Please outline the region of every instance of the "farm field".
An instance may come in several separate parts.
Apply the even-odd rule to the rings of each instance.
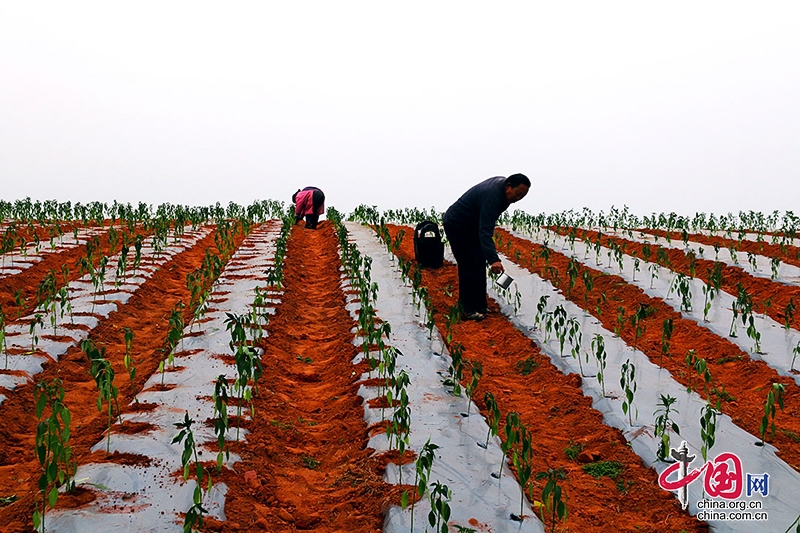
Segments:
[[[550,215],[506,214],[494,240],[514,283],[506,290],[489,281],[490,313],[481,323],[459,319],[456,267],[448,251],[441,269],[420,269],[414,257],[414,224],[441,215],[414,209],[381,212],[363,205],[348,216],[331,208],[317,230],[306,229],[280,202],[265,201],[246,206],[204,207],[0,202],[3,235],[0,304],[0,522],[2,531],[347,531],[606,532],[800,531],[800,512],[794,495],[800,487],[800,325],[794,303],[800,303],[800,253],[792,214],[637,218],[624,211]],[[682,441],[691,460],[675,462]]]

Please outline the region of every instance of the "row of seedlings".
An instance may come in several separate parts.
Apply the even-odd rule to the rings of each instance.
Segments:
[[[350,234],[339,213],[332,209],[328,213],[328,218],[333,222],[339,243],[343,269],[342,287],[348,294],[348,309],[358,325],[354,342],[362,347],[360,358],[353,362],[366,361],[370,370],[362,378],[364,382],[358,394],[366,399],[374,394],[377,383],[377,403],[381,404],[379,417],[376,409],[365,409],[365,422],[385,428],[386,432],[372,437],[369,446],[385,453],[397,453],[398,467],[387,469],[387,481],[403,485],[403,472],[406,471],[406,487],[411,480],[409,471],[413,465],[413,484],[402,492],[400,508],[410,515],[409,522],[400,524],[391,509],[383,531],[413,531],[415,522],[414,513],[418,512],[416,522],[428,523],[436,531],[447,531],[451,515],[452,489],[438,480],[432,481],[431,473],[438,445],[428,440],[420,446],[413,446],[411,427],[412,400],[409,394],[413,389],[409,372],[398,364],[398,356],[402,355],[395,332],[395,342],[388,346],[392,329],[385,315],[378,317],[376,307],[380,284],[372,279],[372,257],[361,253],[358,245],[350,240]],[[406,453],[413,457],[413,449],[419,450],[412,465],[406,464]],[[417,512],[418,502],[427,492],[428,498],[418,505],[422,508]],[[387,409],[392,412],[387,418]]]
[[[56,251],[56,238],[60,249],[76,246],[102,231],[106,225],[121,231],[125,227],[131,235],[137,227],[144,233],[165,234],[167,229],[173,226],[177,238],[185,226],[191,225],[193,229],[210,222],[226,219],[255,220],[265,220],[282,209],[281,203],[271,200],[257,201],[246,207],[231,202],[225,209],[218,203],[213,206],[201,207],[161,204],[154,209],[141,201],[135,209],[131,204],[92,202],[88,204],[50,201],[32,202],[29,198],[11,203],[0,200],[0,220],[4,220],[0,242],[0,276],[17,273],[41,259],[41,253]],[[43,239],[40,233],[44,233],[48,239]],[[163,235],[159,235],[158,241],[163,241]],[[68,235],[70,226],[72,235]]]
[[[151,255],[160,265],[173,254],[171,250],[164,258],[161,253],[168,248],[170,239],[173,244],[179,244],[190,227],[192,232],[197,232],[202,225],[213,219],[218,227],[228,224],[227,220],[236,220],[247,227],[254,220],[263,220],[282,211],[282,203],[270,201],[256,202],[245,208],[231,203],[226,211],[219,206],[206,208],[186,208],[162,203],[154,213],[142,202],[136,211],[130,206],[116,203],[105,211],[105,204],[97,203],[92,213],[102,225],[104,212],[108,212],[112,223],[107,232],[108,253],[104,254],[101,249],[99,235],[92,235],[85,243],[86,252],[72,270],[66,263],[58,272],[50,270],[36,289],[36,294],[27,294],[21,289],[14,294],[18,320],[22,319],[21,312],[27,308],[29,300],[35,299],[39,307],[45,298],[48,304],[59,303],[58,317],[53,313],[47,317],[53,326],[71,308],[71,291],[66,285],[80,276],[87,275],[97,297],[108,283],[113,283],[116,290],[129,282],[130,272],[135,285],[143,260],[142,251],[150,244]],[[35,329],[45,318],[41,312],[34,312],[24,323],[35,333]],[[0,308],[0,330],[13,322],[10,313]],[[89,223],[86,211],[80,211],[76,205],[75,216],[82,216],[85,224]],[[33,210],[20,208],[15,211],[25,213]],[[5,345],[0,341],[0,349],[5,350]],[[219,246],[219,231],[215,237]],[[143,275],[148,276],[146,267]],[[120,229],[115,226],[118,220]]]
[[[768,474],[772,481],[779,476],[786,487],[800,487],[798,473],[774,455],[775,448],[764,446],[763,434],[774,421],[776,397],[768,393],[760,447],[753,447],[755,438],[735,425],[713,405],[692,390],[674,381],[667,371],[654,363],[634,345],[628,347],[617,332],[608,331],[584,309],[569,300],[549,282],[512,264],[507,269],[527,298],[519,310],[506,303],[504,310],[509,315],[519,312],[513,320],[522,331],[527,331],[565,372],[580,373],[584,389],[612,426],[622,428],[638,455],[668,480],[671,474],[669,450],[677,448],[677,439],[706,463],[700,465],[706,472],[705,482],[688,486],[688,491],[678,493],[691,512],[708,521],[716,531],[750,531],[752,524],[719,520],[702,511],[707,496],[730,496],[713,483],[713,466],[728,454],[735,454],[752,476]],[[779,524],[788,524],[797,518],[789,491],[778,490],[753,495],[748,505],[769,507],[769,520]],[[709,452],[716,442],[724,442],[726,450],[713,458]],[[696,357],[691,366],[701,379],[707,374]],[[639,412],[653,413],[653,420],[639,421]],[[561,286],[567,292],[578,282],[571,280]],[[663,340],[668,350],[669,336],[666,328]],[[770,498],[764,502],[750,503],[763,496]],[[641,389],[647,390],[648,396],[636,392]]]
[[[34,392],[37,417],[40,421],[36,437],[36,454],[42,469],[39,485],[42,499],[41,504],[36,506],[33,516],[34,530],[45,531],[48,509],[55,506],[60,491],[71,492],[76,488],[76,461],[71,461],[72,451],[70,425],[71,415],[64,403],[65,390],[70,384],[57,378],[40,381]],[[89,373],[96,383],[98,411],[107,413],[105,456],[109,459],[112,425],[115,421],[119,423],[119,431],[142,430],[124,424],[119,403],[120,389],[115,383],[114,367],[102,344],[96,344],[93,338],[86,338],[78,344],[90,364]],[[183,326],[183,304],[179,301],[171,311],[168,321],[169,328],[166,341],[167,349],[159,350],[165,355],[158,367],[163,376],[166,361],[172,360],[172,351],[181,339]],[[122,362],[130,380],[131,393],[137,408],[145,408],[146,404],[138,402],[135,385],[136,368],[133,356],[133,330],[127,326],[124,330],[125,353]],[[219,221],[215,235],[219,244],[219,234],[224,235],[225,246],[220,247],[226,262],[232,252],[235,236],[227,222]],[[158,261],[154,259],[144,268],[149,272],[143,277],[150,279],[158,269]],[[102,488],[83,479],[79,484],[83,487]],[[204,229],[199,229],[197,241],[203,240]],[[185,230],[178,230],[178,235],[184,235],[184,241],[194,237],[186,237]],[[121,308],[124,302],[117,302]]]
[[[434,475],[452,489],[450,524],[466,530],[477,525],[497,531],[544,531],[544,527],[531,508],[524,491],[507,466],[508,459],[519,470],[528,471],[532,451],[529,431],[514,423],[507,433],[520,438],[507,445],[498,438],[498,418],[487,421],[470,399],[480,380],[480,372],[473,367],[471,382],[461,387],[465,366],[460,345],[441,337],[433,322],[433,310],[429,296],[421,283],[416,264],[396,257],[391,251],[403,237],[387,239],[385,229],[380,225],[373,226],[383,244],[375,241],[375,233],[361,224],[348,223],[347,228],[361,250],[372,258],[372,272],[380,288],[376,302],[382,318],[392,320],[393,346],[403,354],[396,362],[409,375],[412,384],[408,389],[409,401],[414,410],[414,430],[410,433],[411,448],[420,449],[429,446],[431,435],[436,435],[437,458],[432,470]],[[389,514],[388,531],[408,531],[414,524],[411,513],[394,507]]]
[[[187,326],[177,312],[173,314],[168,335],[170,348],[157,372],[151,376],[123,421],[138,430],[134,433],[112,431],[92,449],[140,458],[132,464],[96,463],[80,466],[74,476],[84,484],[99,490],[98,497],[88,506],[79,509],[54,511],[47,525],[49,531],[110,530],[117,528],[139,528],[144,523],[159,531],[193,531],[202,526],[203,517],[210,515],[224,521],[225,484],[213,483],[213,472],[232,467],[238,458],[228,450],[228,442],[247,437],[238,422],[245,415],[244,406],[251,405],[261,371],[260,353],[252,345],[265,334],[264,329],[279,293],[266,288],[264,268],[273,258],[278,234],[273,222],[255,228],[245,227],[249,234],[236,251],[225,230],[219,243],[222,259],[208,261],[186,281],[202,313],[197,313]]]
[[[47,508],[55,505],[59,488],[69,492],[75,488],[74,473],[76,463],[64,459],[70,457],[70,413],[63,404],[64,384],[57,378],[39,384],[36,389],[36,402],[37,418],[41,419],[47,406],[50,415],[37,429],[37,455],[42,465],[42,475],[39,481],[42,503],[34,512],[34,528],[43,531]],[[108,417],[106,445],[106,457],[110,458],[109,451],[112,421],[115,417],[120,423],[120,431],[142,431],[141,425],[123,426],[118,399],[120,392],[114,384],[114,370],[112,364],[105,356],[105,347],[96,345],[92,339],[86,339],[79,344],[91,364],[90,373],[96,382],[98,391],[97,408],[102,412],[105,404]],[[235,250],[239,232],[248,232],[253,222],[244,218],[237,221],[218,220],[214,237],[222,259],[207,250],[201,269],[206,285],[210,287]],[[183,303],[178,301],[169,316],[169,329],[159,368],[163,380],[165,368],[168,361],[173,364],[173,352],[183,336]],[[127,327],[124,331],[125,351],[122,363],[129,376],[136,411],[150,404],[140,404],[136,395],[135,383],[136,369],[133,363],[133,330]],[[194,296],[192,289],[193,273],[187,274],[187,289]],[[193,513],[187,514],[187,523],[198,516],[196,508]],[[176,228],[176,235],[183,235],[185,231]],[[63,425],[57,421],[60,413]],[[46,395],[39,391],[50,391]]]
[[[738,240],[737,248],[747,241],[763,244],[779,245],[782,249],[788,246],[797,246],[800,226],[800,218],[790,211],[783,212],[775,211],[769,214],[753,211],[717,215],[698,212],[692,217],[678,215],[673,212],[668,214],[662,213],[639,217],[631,213],[626,206],[621,209],[612,207],[607,214],[601,210],[596,213],[585,207],[580,211],[569,210],[561,213],[532,215],[519,211],[506,219],[524,219],[527,224],[558,229],[563,228],[595,227],[604,231],[609,228],[615,232],[620,230],[632,235],[633,231],[641,230],[660,233],[665,236],[671,235],[675,238],[687,241],[690,233],[723,237]]]
[[[735,295],[750,293],[758,302],[762,312],[789,327],[799,325],[795,317],[796,299],[800,299],[800,261],[795,265],[787,263],[781,264],[780,258],[762,255],[756,251],[738,252],[731,240],[726,242],[719,238],[711,243],[715,253],[714,259],[703,257],[708,250],[701,244],[688,241],[683,246],[670,244],[668,233],[663,245],[658,243],[659,236],[641,233],[635,238],[632,231],[627,238],[619,237],[620,231],[608,230],[608,234],[584,228],[562,228],[554,231],[566,238],[573,253],[578,233],[585,244],[584,258],[588,259],[590,255],[596,255],[596,262],[601,265],[604,254],[608,257],[610,266],[613,258],[619,264],[624,253],[633,256],[634,275],[641,270],[644,276],[645,263],[652,279],[662,267],[681,273],[690,278],[698,277],[717,292],[721,289]],[[800,253],[800,248],[782,245],[784,256]],[[720,249],[726,243],[730,259],[720,258]],[[752,272],[743,267],[745,253]],[[529,228],[528,231],[535,231],[538,237],[541,230]],[[550,229],[545,229],[545,239],[548,239]],[[603,252],[601,248],[603,244],[611,250]],[[525,227],[514,223],[515,227]],[[650,241],[651,236],[656,242]]]
[[[3,228],[20,224],[33,228],[37,225],[41,227],[63,223],[81,223],[85,228],[89,225],[102,226],[109,220],[112,226],[118,222],[131,228],[137,224],[147,227],[160,219],[172,221],[177,225],[199,224],[228,219],[265,220],[282,213],[284,203],[274,200],[255,201],[247,207],[231,202],[224,208],[218,201],[215,205],[203,206],[185,206],[166,203],[153,207],[141,201],[135,207],[129,203],[121,203],[114,200],[112,204],[96,201],[85,204],[50,200],[42,202],[25,199],[13,203],[0,200],[0,221],[4,221]]]
[[[740,250],[740,244],[730,239],[724,253],[720,255],[725,241],[720,239],[712,244],[698,242],[688,235],[686,240],[674,241],[667,233],[660,242],[660,236],[658,232],[651,233],[641,230],[627,236],[631,241],[639,243],[652,243],[665,247],[684,251],[688,258],[705,259],[707,252],[710,256],[712,249],[714,253],[713,261],[719,261],[726,265],[747,271],[750,275],[789,285],[800,285],[800,267],[782,262],[780,256],[770,256],[746,250]],[[619,231],[607,231],[606,235],[613,237],[625,237],[624,232]]]
[[[210,232],[209,227],[185,231],[178,241],[163,247],[142,245],[141,239],[135,239],[135,253],[130,258],[124,247],[121,252],[108,256],[100,253],[99,241],[94,237],[86,243],[86,254],[78,263],[79,270],[86,273],[80,278],[59,286],[58,278],[69,279],[69,268],[59,273],[50,271],[36,288],[37,306],[31,314],[2,324],[3,368],[12,372],[0,374],[0,386],[11,391],[40,372],[44,363],[58,360],[71,346],[80,344],[98,324],[130,299],[131,295],[149,279],[164,264],[178,254],[192,247]],[[0,403],[6,398],[0,394]]]
[[[41,261],[49,254],[58,253],[81,246],[86,243],[89,239],[102,233],[103,228],[80,228],[76,226],[71,233],[65,234],[59,225],[54,226],[58,231],[49,231],[49,240],[45,243],[40,239],[36,230],[32,231],[33,237],[30,242],[12,225],[7,227],[0,238],[0,278],[18,274]]]
[[[794,369],[800,352],[800,332],[790,327],[789,322],[779,323],[765,314],[757,312],[752,298],[740,284],[737,295],[729,294],[721,290],[722,273],[718,270],[706,281],[669,270],[663,271],[659,261],[641,263],[637,257],[623,253],[619,247],[613,248],[596,246],[597,255],[610,258],[608,263],[595,261],[593,267],[607,274],[619,276],[629,283],[639,288],[647,295],[661,300],[678,312],[721,337],[727,338],[754,359],[763,361],[783,375],[792,378],[800,385],[800,377]],[[532,241],[546,248],[551,242],[554,249],[560,247],[563,251],[570,243],[562,236],[551,237],[552,241],[542,240],[512,230],[512,234]],[[579,265],[589,266],[589,259],[570,250],[572,263],[576,268],[568,271],[568,286],[573,286],[580,281],[576,272]],[[646,276],[635,277],[640,270],[650,271],[649,281]]]

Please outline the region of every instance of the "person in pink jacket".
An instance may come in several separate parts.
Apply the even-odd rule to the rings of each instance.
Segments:
[[[296,224],[305,217],[307,229],[316,229],[319,220],[319,216],[324,213],[324,202],[325,198],[324,194],[319,188],[313,187],[307,187],[292,194],[292,200],[295,205],[295,212]]]

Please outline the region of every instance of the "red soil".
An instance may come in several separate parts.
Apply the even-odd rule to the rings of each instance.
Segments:
[[[200,266],[207,250],[217,253],[213,232],[193,247],[178,254],[156,271],[124,305],[101,321],[90,336],[98,346],[103,345],[116,375],[115,383],[119,389],[119,403],[123,410],[138,411],[153,408],[147,404],[134,404],[125,408],[133,399],[133,390],[140,391],[147,378],[155,372],[161,359],[166,341],[169,314],[178,301],[189,302],[190,294],[185,282],[187,274]],[[13,390],[0,408],[4,422],[0,427],[0,488],[0,497],[16,494],[20,497],[16,502],[0,509],[0,521],[4,532],[27,532],[31,530],[31,519],[35,503],[42,504],[37,486],[41,468],[34,454],[34,443],[37,423],[33,401],[33,382]],[[42,373],[35,377],[37,381],[58,378],[63,381],[65,389],[65,404],[72,416],[71,433],[72,457],[81,465],[97,459],[89,449],[103,438],[107,425],[107,412],[99,413],[96,406],[97,391],[86,356],[78,346],[74,346],[56,363],[46,364]],[[125,353],[123,334],[126,325],[134,331],[133,361],[138,372],[132,388],[122,361]],[[28,279],[28,290],[36,286],[40,280]],[[184,308],[184,320],[188,323],[192,310]],[[244,237],[240,232],[235,242],[237,247]],[[126,431],[124,427],[114,426],[113,431]],[[131,458],[118,457],[123,464]]]
[[[10,275],[0,279],[0,306],[5,313],[7,322],[9,322],[18,315],[25,316],[34,310],[38,304],[36,300],[36,288],[50,270],[55,271],[58,290],[64,285],[83,276],[76,265],[81,257],[86,256],[86,248],[84,244],[76,247],[50,253],[44,255],[42,260],[17,274]],[[95,254],[95,264],[99,263],[100,257],[104,254],[109,255],[108,233],[102,233],[98,235],[101,247]],[[21,290],[25,303],[20,306],[16,306],[15,295],[16,290]],[[70,270],[65,283],[62,273],[62,265],[66,265]],[[117,243],[117,252],[121,246]],[[121,233],[118,240],[122,241]]]
[[[722,280],[721,289],[735,297],[738,293],[737,285],[741,284],[754,301],[759,312],[764,312],[780,324],[785,324],[786,318],[785,310],[790,302],[794,305],[800,305],[800,287],[776,282],[749,274],[742,268],[734,267],[721,263]],[[688,276],[696,277],[708,283],[710,274],[715,265],[715,261],[695,257],[695,268],[692,274],[691,261],[683,250],[651,244],[651,260],[655,260],[658,249],[663,249],[669,259],[668,268]],[[614,236],[610,237],[603,235],[600,243],[608,247],[615,241],[624,253],[631,254],[636,253],[637,257],[643,258],[643,244],[638,242]],[[800,331],[800,312],[796,312],[790,321],[790,326]],[[598,233],[587,229],[586,235],[595,243]],[[758,248],[758,243],[748,243],[756,246],[746,246],[746,248]],[[563,229],[559,232],[564,235],[568,234],[568,230]],[[739,243],[737,241],[728,241],[727,244]],[[716,236],[715,241],[724,241]],[[582,237],[584,229],[578,232]],[[743,246],[749,242],[744,240]]]
[[[627,283],[621,278],[580,265],[579,280],[585,270],[594,277],[593,290],[587,293],[582,281],[578,281],[570,292],[569,299],[596,318],[611,332],[619,327],[618,318],[621,307],[625,322],[620,331],[621,338],[644,353],[653,363],[668,369],[675,380],[694,390],[714,404],[720,403],[722,411],[730,416],[737,425],[754,435],[754,442],[759,440],[759,429],[767,394],[773,383],[782,383],[785,387],[785,411],[778,410],[775,421],[778,430],[774,438],[767,435],[766,440],[778,448],[778,455],[795,469],[800,470],[800,445],[797,440],[800,430],[800,390],[793,380],[779,375],[764,362],[751,359],[748,354],[726,339],[720,337],[690,319],[685,319],[670,306],[659,299],[649,297],[639,288]],[[570,258],[551,249],[548,269],[539,254],[543,247],[524,239],[520,239],[503,230],[496,230],[503,240],[512,243],[510,259],[516,261],[516,251],[519,251],[520,265],[561,287],[563,293],[568,277],[566,273]],[[694,350],[696,355],[706,360],[712,378],[708,393],[694,370],[690,370],[684,362],[688,350]],[[645,332],[636,340],[636,331],[629,321],[640,305],[650,306],[654,312],[640,323]],[[674,328],[667,357],[662,355],[662,326],[665,319],[673,319]],[[532,252],[537,258],[536,262],[530,260]]]
[[[501,411],[501,435],[507,413],[515,410],[534,437],[534,472],[563,468],[569,479],[562,484],[568,497],[569,516],[565,524],[556,525],[559,532],[605,533],[612,530],[621,532],[708,531],[707,526],[681,510],[676,498],[658,487],[656,473],[645,466],[630,448],[621,432],[604,424],[601,413],[591,407],[591,401],[580,389],[581,378],[574,374],[566,376],[559,371],[532,341],[515,328],[492,301],[486,320],[458,322],[453,329],[453,341],[463,345],[465,362],[479,361],[483,368],[483,377],[473,398],[485,414],[484,392],[493,393]],[[437,327],[443,332],[448,309],[457,302],[457,268],[447,261],[441,269],[422,271],[422,284],[432,299]],[[583,457],[593,460],[619,461],[624,467],[618,479],[591,477],[582,470],[580,461],[567,459],[565,448],[578,445],[586,452]],[[398,255],[412,261],[414,256],[412,239],[403,239]],[[532,480],[534,496],[539,500],[544,481]],[[402,227],[389,225],[393,240]],[[529,361],[530,374],[524,375],[525,361]]]
[[[743,239],[741,242],[737,239],[732,239],[716,236],[709,236],[701,234],[689,234],[689,240],[711,246],[717,245],[722,249],[732,247],[737,251],[748,252],[769,257],[776,257],[789,264],[800,267],[800,247],[788,245],[782,248],[780,244],[772,244],[766,241],[758,242]],[[667,232],[662,230],[641,229],[643,230],[636,230],[666,238]],[[682,237],[680,233],[676,232],[672,232],[669,237],[674,241],[681,241]]]
[[[259,344],[264,350],[264,372],[255,401],[255,419],[246,426],[251,430],[245,441],[232,445],[231,450],[243,459],[235,465],[236,472],[225,471],[215,477],[230,486],[226,501],[227,522],[209,522],[208,531],[261,531],[380,532],[383,524],[383,512],[388,505],[399,503],[399,488],[384,483],[382,476],[389,456],[375,457],[367,445],[369,435],[364,421],[362,400],[356,395],[362,366],[350,363],[359,350],[352,344],[354,322],[345,310],[345,297],[339,285],[337,244],[330,222],[324,221],[315,232],[295,225],[288,243],[287,258],[284,267],[284,292],[268,327],[269,336]]]

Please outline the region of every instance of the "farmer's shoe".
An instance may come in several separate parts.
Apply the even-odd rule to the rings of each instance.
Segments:
[[[480,321],[484,319],[486,315],[484,313],[478,312],[470,312],[472,313],[467,313],[464,317],[465,320],[471,320]]]

